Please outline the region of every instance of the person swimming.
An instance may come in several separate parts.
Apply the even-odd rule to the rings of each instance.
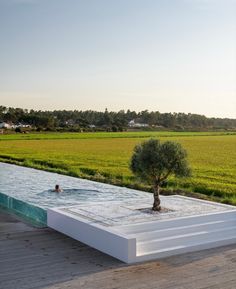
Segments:
[[[59,184],[55,185],[54,193],[55,192],[59,193],[63,191],[61,190],[59,185],[57,185]]]

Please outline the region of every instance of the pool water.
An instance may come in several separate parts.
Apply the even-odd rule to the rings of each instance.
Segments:
[[[118,187],[110,185],[72,177],[62,175],[29,168],[3,163],[0,162],[0,204],[15,212],[19,212],[27,217],[31,217],[37,221],[46,222],[46,210],[51,207],[70,206],[80,204],[102,202],[107,202],[120,201],[130,199],[146,199],[150,194],[122,187]],[[56,184],[59,184],[63,191],[59,193],[54,192],[53,190]],[[33,213],[37,211],[37,217],[35,217]]]

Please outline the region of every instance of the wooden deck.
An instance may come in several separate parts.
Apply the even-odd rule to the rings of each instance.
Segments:
[[[40,229],[34,228],[9,215],[4,212],[0,212],[0,289],[34,289],[32,288],[62,289],[68,288],[73,289],[81,288],[92,289],[117,289],[121,288],[126,289],[176,289],[180,288],[193,289],[213,288],[224,289],[236,289],[236,245],[224,247],[168,258],[162,260],[128,266],[111,257],[49,229]]]

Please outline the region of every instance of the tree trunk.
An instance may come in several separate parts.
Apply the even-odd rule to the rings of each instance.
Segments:
[[[161,209],[160,202],[161,204],[160,200],[159,191],[160,193],[160,188],[159,183],[155,183],[154,188],[153,186],[154,196],[154,201],[152,209],[154,211],[160,211]]]

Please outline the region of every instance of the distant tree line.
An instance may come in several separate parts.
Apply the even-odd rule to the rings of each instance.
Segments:
[[[164,130],[168,129],[180,131],[183,130],[215,130],[219,129],[228,130],[236,130],[236,119],[222,118],[209,118],[203,115],[187,113],[161,113],[158,111],[151,111],[145,110],[138,112],[127,110],[128,111],[121,110],[117,112],[109,111],[107,109],[103,112],[88,110],[84,111],[80,110],[56,110],[52,111],[30,110],[25,109],[0,106],[0,122],[4,122],[18,124],[18,123],[31,125],[33,129],[39,130],[76,131],[121,131],[131,129],[130,121],[134,121],[136,123],[149,125],[144,128],[150,130]]]

